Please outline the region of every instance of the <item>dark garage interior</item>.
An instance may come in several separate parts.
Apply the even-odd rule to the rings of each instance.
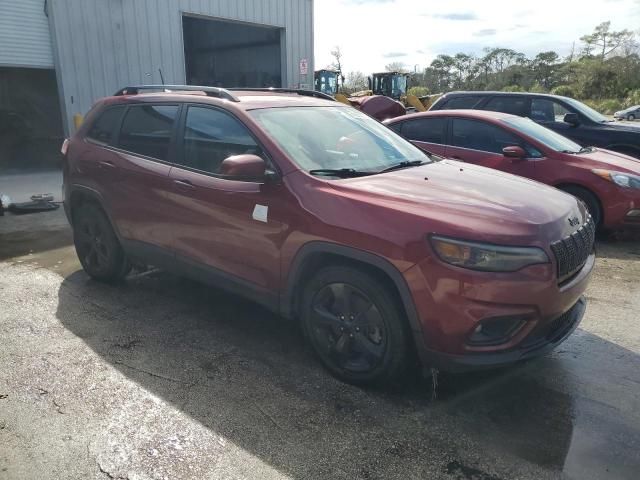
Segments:
[[[36,168],[53,168],[59,166],[60,158],[59,150],[63,139],[63,127],[55,71],[50,69],[0,67],[0,171]]]
[[[207,19],[197,17],[183,16],[183,24],[186,74],[187,82],[192,85],[202,85],[222,87],[282,87],[282,29],[278,28],[238,22]]]

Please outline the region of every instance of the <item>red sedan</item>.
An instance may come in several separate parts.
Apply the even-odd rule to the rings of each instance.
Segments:
[[[389,127],[411,141],[421,149],[442,156],[495,169],[529,178],[558,188],[574,195],[584,201],[599,226],[609,229],[617,229],[629,226],[640,226],[640,160],[620,153],[592,147],[584,147],[526,118],[495,112],[472,110],[445,110],[406,115],[385,122]]]

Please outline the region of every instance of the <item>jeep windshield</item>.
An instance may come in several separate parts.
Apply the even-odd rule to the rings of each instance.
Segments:
[[[437,158],[429,156],[383,125],[354,108],[338,107],[287,107],[254,110],[250,112],[256,121],[272,138],[301,168],[314,175],[336,178],[345,178],[382,173],[402,168],[409,168],[432,162]]]
[[[518,117],[501,120],[506,124],[516,129],[526,135],[536,140],[552,150],[559,152],[574,154],[585,153],[592,150],[582,148],[580,145],[565,137],[539,124],[528,118]]]

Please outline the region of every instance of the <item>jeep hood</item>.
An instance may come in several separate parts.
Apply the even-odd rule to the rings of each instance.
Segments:
[[[370,204],[375,203],[381,207],[412,214],[417,218],[428,220],[427,224],[438,228],[426,233],[438,233],[452,230],[465,237],[509,244],[521,244],[524,240],[531,244],[547,244],[568,235],[576,229],[567,222],[569,218],[577,217],[582,225],[586,217],[585,209],[574,197],[540,183],[495,170],[450,160],[446,160],[422,166],[387,173],[333,182],[330,185],[344,195]]]

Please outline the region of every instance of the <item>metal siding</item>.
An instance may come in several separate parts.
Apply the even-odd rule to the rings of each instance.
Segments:
[[[312,85],[313,65],[313,0],[48,0],[57,72],[67,125],[73,125],[73,114],[86,113],[96,99],[109,95],[126,84],[161,83],[158,68],[162,69],[165,83],[185,83],[185,73],[182,25],[182,13],[192,14],[280,27],[284,29],[283,86],[295,86],[301,83]],[[44,0],[0,0],[0,45],[4,34],[2,9],[7,5],[27,5],[38,8],[44,20],[49,41],[49,64],[52,65],[49,29],[43,11]],[[301,58],[308,58],[310,74],[305,78],[299,76],[299,62]],[[5,49],[4,45],[0,52],[1,59]]]
[[[0,66],[30,67],[39,68],[50,68],[54,66],[49,23],[44,11],[44,0],[0,0]]]

